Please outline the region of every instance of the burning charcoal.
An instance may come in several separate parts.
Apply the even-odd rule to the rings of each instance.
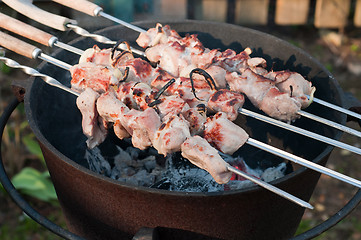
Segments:
[[[285,175],[286,165],[285,163],[281,163],[280,165],[276,167],[272,167],[265,170],[261,176],[261,180],[262,179],[267,182],[269,182],[282,177]]]
[[[151,172],[156,166],[156,161],[154,155],[153,158],[150,159],[146,161],[145,160],[144,167],[148,172]]]
[[[150,188],[154,188],[166,190],[170,190],[171,184],[169,181],[169,179],[161,179],[161,180],[156,182],[149,186]]]
[[[126,150],[126,152],[130,155],[132,159],[138,159],[139,154],[141,151],[140,149],[132,147],[128,147]]]
[[[87,159],[89,165],[89,169],[93,171],[101,174],[106,176],[110,176],[111,170],[110,164],[107,162],[101,154],[100,150],[96,147],[92,149],[87,149],[85,154],[85,158]]]
[[[224,186],[224,190],[228,191],[229,190],[235,190],[244,188],[249,187],[253,185],[255,185],[255,184],[248,180],[242,180],[244,181],[237,180],[233,180],[231,181]]]
[[[137,173],[136,172],[132,167],[129,167],[122,169],[122,173],[126,176],[133,176]]]

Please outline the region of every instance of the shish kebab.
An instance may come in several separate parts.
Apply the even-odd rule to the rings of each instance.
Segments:
[[[266,122],[283,128],[312,138],[318,140],[319,140],[331,145],[343,148],[355,153],[360,154],[360,149],[326,137],[320,135],[288,124],[276,120],[257,113],[252,112],[245,109],[240,108],[238,111],[243,114]],[[42,59],[58,66],[64,69],[68,70],[72,66],[61,62],[42,53],[37,57]],[[105,50],[100,56],[107,62],[109,61],[105,56],[110,54],[110,50]],[[91,48],[87,50],[93,51]],[[14,50],[16,51],[16,46]],[[108,51],[108,53],[104,52]]]
[[[68,7],[84,13],[89,15],[95,17],[101,16],[126,27],[133,30],[138,32],[141,34],[147,32],[147,30],[121,20],[110,15],[105,13],[101,7],[93,3],[86,0],[80,0],[76,1],[68,0],[53,0],[53,1]],[[328,107],[359,119],[361,119],[361,115],[357,113],[330,103],[317,98],[313,97],[313,101],[324,106]],[[314,117],[309,115],[308,115],[310,117]],[[312,96],[308,96],[309,98]]]
[[[24,34],[28,37],[32,38],[31,36],[31,32],[39,32],[38,36],[47,36],[50,34],[47,34],[35,28],[34,30],[32,26],[31,26],[24,24],[19,21],[15,19],[13,19],[2,14],[0,18],[4,20],[8,20],[8,24],[2,24],[2,28],[3,27],[9,30],[20,34]],[[332,127],[336,127],[336,128],[347,132],[357,136],[360,136],[359,132],[344,126],[325,119],[321,122],[329,121],[325,123],[332,126]],[[306,116],[314,120],[318,120],[320,118],[318,117],[313,115],[302,111],[302,115]],[[75,50],[70,50],[77,53],[79,53],[77,54],[84,52],[81,50],[77,50],[76,48],[72,47]],[[40,43],[44,44],[44,40],[37,38],[36,39]],[[158,40],[156,41],[160,41],[161,37],[159,37],[156,33]],[[68,50],[66,47],[64,47],[65,44],[60,45],[60,46]],[[162,29],[161,33],[163,34],[165,31]],[[273,73],[273,76],[276,77],[276,73]],[[305,104],[305,100],[301,100],[304,102],[301,104]],[[248,114],[245,112],[243,112],[243,114]],[[23,29],[20,32],[19,29]],[[286,75],[290,73],[287,73],[283,75]],[[180,38],[179,35],[176,37]],[[303,98],[306,99],[305,95]],[[154,39],[152,41],[154,44]],[[19,27],[20,28],[16,28],[14,27]],[[143,40],[143,44],[144,46],[144,42]],[[197,41],[197,39],[194,40]],[[282,105],[285,106],[285,104]],[[253,58],[256,59],[258,58]]]
[[[220,164],[224,166],[229,173],[234,173],[272,192],[293,202],[297,204],[302,207],[313,209],[313,206],[306,202],[272,185],[257,178],[247,174],[228,164],[224,162],[220,156],[216,161]],[[68,88],[55,79],[49,76],[40,73],[34,69],[17,63],[15,61],[5,57],[0,57],[0,60],[4,62],[7,66],[20,69],[31,76],[38,77],[42,78],[45,82],[53,86],[59,87],[79,97],[79,93],[76,92],[69,88]],[[218,152],[213,148],[205,140],[197,141],[202,138],[198,137],[194,137],[193,139],[189,138],[187,143],[183,145],[185,149],[189,148],[189,144],[196,144],[194,146],[199,148],[204,153],[204,157],[213,157],[218,155]],[[190,156],[192,156],[192,149],[190,149]],[[201,165],[204,167],[206,165]],[[203,148],[207,148],[206,150]]]
[[[91,34],[78,26],[70,24],[75,21],[53,14],[49,13],[38,8],[29,2],[16,1],[12,0],[5,0],[4,2],[14,9],[31,18],[47,26],[64,31],[64,28],[69,27],[82,36],[91,37],[100,42],[113,44],[115,41],[110,41],[102,36]],[[92,16],[96,16],[100,15],[134,30],[141,33],[145,33],[145,30],[138,27],[115,18],[109,15],[104,13],[100,7],[88,1],[80,0],[81,1],[58,0],[56,2],[83,12]],[[334,122],[300,110],[298,114],[311,119],[325,124],[357,136],[361,134],[350,128],[341,125]],[[361,119],[361,115],[328,102],[306,95],[309,99],[313,98],[313,101],[325,106],[344,113],[352,116]],[[144,53],[133,49],[136,53],[144,56]],[[51,18],[51,22],[47,20]]]
[[[346,149],[357,154],[361,154],[360,149],[329,138],[323,136],[285,123],[265,116],[260,114],[255,113],[239,107],[238,111],[243,114],[249,116],[283,128],[312,138],[340,148]],[[68,64],[64,63],[45,54],[41,53],[42,54],[38,54],[38,58],[56,65],[64,69],[69,70],[72,66]],[[100,53],[101,58],[107,62],[110,60],[105,56],[110,54],[110,50],[105,50],[101,55]],[[13,51],[19,50],[15,45]],[[101,67],[97,70],[106,69],[103,67]],[[108,76],[108,79],[112,78],[112,76]],[[91,48],[87,50],[93,51]],[[156,80],[160,80],[157,77]],[[32,57],[31,55],[27,57]],[[2,34],[5,36],[7,35]],[[117,73],[120,74],[122,73]]]
[[[328,175],[349,183],[355,186],[360,187],[360,181],[351,178],[306,160],[291,154],[258,141],[247,137],[249,135],[244,135],[243,139],[241,138],[236,145],[233,145],[234,150],[225,150],[221,148],[225,153],[231,153],[241,146],[245,142],[251,145],[272,153],[276,155],[292,161],[309,168],[319,172],[324,173]],[[209,143],[200,137],[194,136],[190,136],[190,134],[186,134],[186,140],[181,145],[181,149],[184,152],[184,156],[197,166],[205,169],[209,171],[215,179],[218,179],[218,181],[222,182],[222,176],[225,172],[221,171],[221,175],[217,177],[217,170],[215,166],[206,161],[198,155],[193,151],[191,146],[202,149],[210,149],[211,153],[205,153],[204,157],[209,160],[209,154],[212,156],[217,153],[215,149],[210,146]],[[98,103],[103,102],[103,106],[111,106],[115,107],[115,111],[111,112],[103,111],[99,107],[97,110],[104,113],[100,115],[106,118],[116,118],[119,112],[123,111],[127,108],[114,94],[112,90],[102,94],[98,99]],[[206,124],[212,125],[216,125],[218,121],[222,121],[226,122],[227,127],[222,129],[227,130],[228,126],[234,129],[238,127],[238,131],[233,131],[239,133],[239,131],[245,132],[226,118],[223,113],[218,113],[212,117],[208,119]],[[157,115],[151,107],[142,112],[149,111],[145,114],[139,120],[143,120],[150,117],[153,121],[157,119]],[[225,163],[219,156],[218,161],[219,166],[216,167],[225,168],[229,171],[233,172],[238,171],[229,167],[227,164],[224,166]],[[39,49],[26,45],[26,49],[30,50],[32,52],[27,54],[27,56],[36,55],[40,53]],[[78,99],[81,103],[81,98],[83,93],[89,91],[95,94],[100,95],[90,88],[86,88],[84,92],[80,94],[79,93],[75,93],[78,96]],[[1,59],[10,66],[15,67],[16,65],[10,60],[6,58]],[[52,79],[48,77],[44,79],[49,83],[53,83],[57,80]],[[130,111],[137,112],[133,109],[126,113],[123,117],[127,114],[129,115]],[[212,126],[209,126],[209,132],[213,131]],[[153,128],[154,132],[156,128],[149,126],[148,130],[149,129]],[[28,70],[27,73],[31,74],[27,67],[23,69]],[[144,127],[148,124],[143,121]],[[13,44],[15,42],[13,40],[18,41],[17,39],[13,39],[12,42]],[[114,102],[115,100],[116,104],[108,104]],[[16,47],[20,44],[15,43]],[[58,83],[57,84],[62,86],[63,88],[65,87]],[[213,129],[217,131],[217,127]],[[230,134],[234,136],[234,132]],[[226,180],[228,178],[226,173]],[[160,123],[158,120],[158,126]],[[228,134],[230,131],[228,128]],[[35,52],[37,54],[32,54]],[[17,66],[19,68],[23,68],[18,66]],[[87,99],[88,96],[85,95]],[[167,124],[170,122],[168,120]],[[171,151],[173,149],[168,149]],[[132,118],[131,113],[130,116]]]

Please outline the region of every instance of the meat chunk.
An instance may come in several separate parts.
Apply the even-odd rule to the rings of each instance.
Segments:
[[[157,109],[161,118],[171,113],[171,114],[176,115],[180,114],[180,113],[189,109],[189,106],[183,99],[176,95],[172,95],[170,96],[166,96],[159,99],[160,103],[156,105],[156,109]]]
[[[141,33],[136,41],[138,45],[144,48],[151,47],[149,46],[154,46],[160,43],[160,44],[168,42],[170,37],[175,38],[180,38],[180,37],[177,32],[171,29],[168,25],[162,26],[161,24],[157,23],[155,28],[149,28],[147,32]]]
[[[276,87],[272,87],[267,93],[259,105],[259,108],[268,115],[277,119],[289,122],[294,120],[300,117],[300,115],[296,113],[301,109],[301,104],[295,99],[290,97],[287,93],[283,93],[279,91]]]
[[[202,133],[204,128],[204,124],[206,121],[206,114],[204,111],[203,113],[198,110],[198,108],[189,108],[189,109],[183,112],[182,113],[183,117],[189,122],[190,132],[192,136],[197,135],[195,134],[200,134]]]
[[[251,70],[247,68],[242,75],[235,72],[231,73],[227,73],[226,79],[232,91],[244,93],[252,103],[254,105],[258,108],[260,103],[270,88],[274,86],[274,82],[260,75],[258,75]]]
[[[222,112],[226,113],[228,119],[232,121],[233,121],[237,118],[238,114],[238,109],[242,107],[244,103],[245,99],[243,95],[226,89],[220,89],[210,96],[210,97],[207,104],[209,109],[214,112]]]
[[[117,77],[116,70],[111,67],[94,64],[94,63],[87,62],[75,65],[70,68],[70,72],[72,77],[71,84],[73,89],[81,91],[88,87],[100,93],[106,92],[111,84],[116,84],[120,81]]]
[[[83,132],[88,138],[86,142],[88,147],[90,149],[95,147],[101,143],[105,140],[107,134],[106,130],[102,124],[102,119],[99,120],[99,116],[96,109],[96,102],[99,97],[98,93],[90,88],[86,88],[79,96],[76,101],[77,106],[80,111],[82,115],[82,126]]]
[[[142,82],[148,84],[149,86],[154,77],[154,73],[153,72],[154,70],[150,64],[146,61],[142,59],[138,58],[134,58],[129,60],[124,63],[120,64],[117,64],[115,67],[120,69],[123,73],[127,67],[129,70],[127,81],[131,81]]]
[[[101,49],[96,45],[94,45],[93,48],[86,49],[79,59],[79,63],[83,63],[90,62],[98,65],[107,66],[111,66],[113,60],[111,57],[112,53],[110,48],[108,49]],[[119,54],[119,51],[115,51],[113,55],[115,55]]]
[[[148,108],[148,105],[152,100],[153,95],[155,94],[157,90],[154,90],[147,84],[140,82],[128,81],[130,82],[124,82],[119,85],[117,92],[117,98],[120,100],[130,108],[144,110]]]
[[[129,111],[129,108],[117,98],[115,92],[113,91],[108,91],[100,96],[97,101],[97,110],[100,116],[105,120],[113,123],[120,119],[123,115]]]
[[[99,114],[105,121],[113,123],[113,128],[116,135],[119,139],[122,139],[127,138],[131,136],[128,132],[122,125],[120,121],[123,115],[129,111],[128,107],[118,99],[116,97],[116,93],[113,91],[107,91],[109,92],[103,94],[98,98],[97,105],[97,110]]]
[[[165,157],[169,153],[180,151],[182,142],[183,143],[189,136],[190,138],[189,124],[183,117],[182,115],[178,116],[176,115],[170,114],[164,117],[162,124],[156,132],[153,143],[154,148],[157,149],[159,154],[163,154]]]
[[[307,96],[305,95],[312,95],[315,89],[316,88],[312,87],[312,83],[304,79],[299,73],[283,71],[285,72],[281,73],[280,73],[276,75],[275,79],[277,88],[282,92],[288,93],[290,96],[296,98],[301,104],[303,109],[309,106],[310,102]]]
[[[194,136],[187,139],[181,146],[181,153],[183,157],[187,159],[191,162],[198,167],[203,169],[209,172],[218,184],[224,184],[228,182],[232,177],[232,173],[227,170],[227,163],[221,158],[216,149],[215,149],[204,139],[199,136]]]
[[[213,146],[217,149],[226,154],[232,154],[242,146],[246,142],[249,137],[247,133],[240,127],[228,119],[225,114],[221,112],[207,118],[205,125],[204,134],[204,138]]]
[[[132,109],[128,112],[120,119],[121,123],[126,130],[132,135],[132,142],[133,146],[143,150],[151,146],[152,146],[152,142],[154,137],[155,132],[161,124],[160,118],[153,108],[149,108],[144,111],[140,111],[138,110]]]

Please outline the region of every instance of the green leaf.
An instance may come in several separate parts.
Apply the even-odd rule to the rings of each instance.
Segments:
[[[12,180],[13,185],[18,189],[37,190],[41,189],[42,190],[46,188],[44,181],[43,183],[44,178],[39,171],[36,170],[32,168],[24,168],[21,172],[14,176]]]
[[[24,136],[22,140],[23,140],[24,145],[26,146],[30,153],[34,154],[36,156],[44,162],[45,162],[41,149],[37,141],[35,140],[34,139],[32,134],[31,134]]]
[[[6,65],[2,62],[0,62],[0,71],[6,74],[9,74],[10,73],[12,69]]]
[[[350,47],[351,51],[356,52],[360,50],[360,49],[359,45],[355,44],[352,44]]]
[[[52,183],[49,178],[49,174],[47,171],[43,173],[40,172],[35,169],[27,167],[25,168],[19,173],[13,177],[12,182],[15,187],[20,191],[25,194],[36,198],[48,202],[52,200],[57,199],[56,193]]]

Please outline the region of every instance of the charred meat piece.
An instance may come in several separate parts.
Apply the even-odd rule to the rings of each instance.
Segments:
[[[242,107],[244,103],[245,99],[243,95],[226,89],[220,89],[212,94],[209,99],[207,103],[208,109],[209,109],[214,112],[222,112],[226,113],[228,119],[232,121],[233,121],[237,118],[238,114],[238,109]]]
[[[227,118],[226,114],[220,112],[214,115],[207,118],[205,125],[204,134],[204,138],[213,146],[220,151],[226,154],[232,154],[242,146],[246,142],[249,137],[247,133],[240,127],[231,121]]]
[[[206,118],[205,105],[203,110],[201,110],[197,107],[198,108],[190,108],[182,113],[183,117],[189,122],[190,132],[192,136],[197,135],[195,134],[200,134],[203,132],[204,128],[204,123],[206,122]]]
[[[181,146],[181,153],[183,157],[187,159],[191,162],[198,167],[203,169],[209,172],[218,184],[224,184],[228,182],[232,177],[232,173],[227,170],[227,163],[221,158],[216,149],[215,149],[204,139],[199,136],[194,136],[187,139]]]

